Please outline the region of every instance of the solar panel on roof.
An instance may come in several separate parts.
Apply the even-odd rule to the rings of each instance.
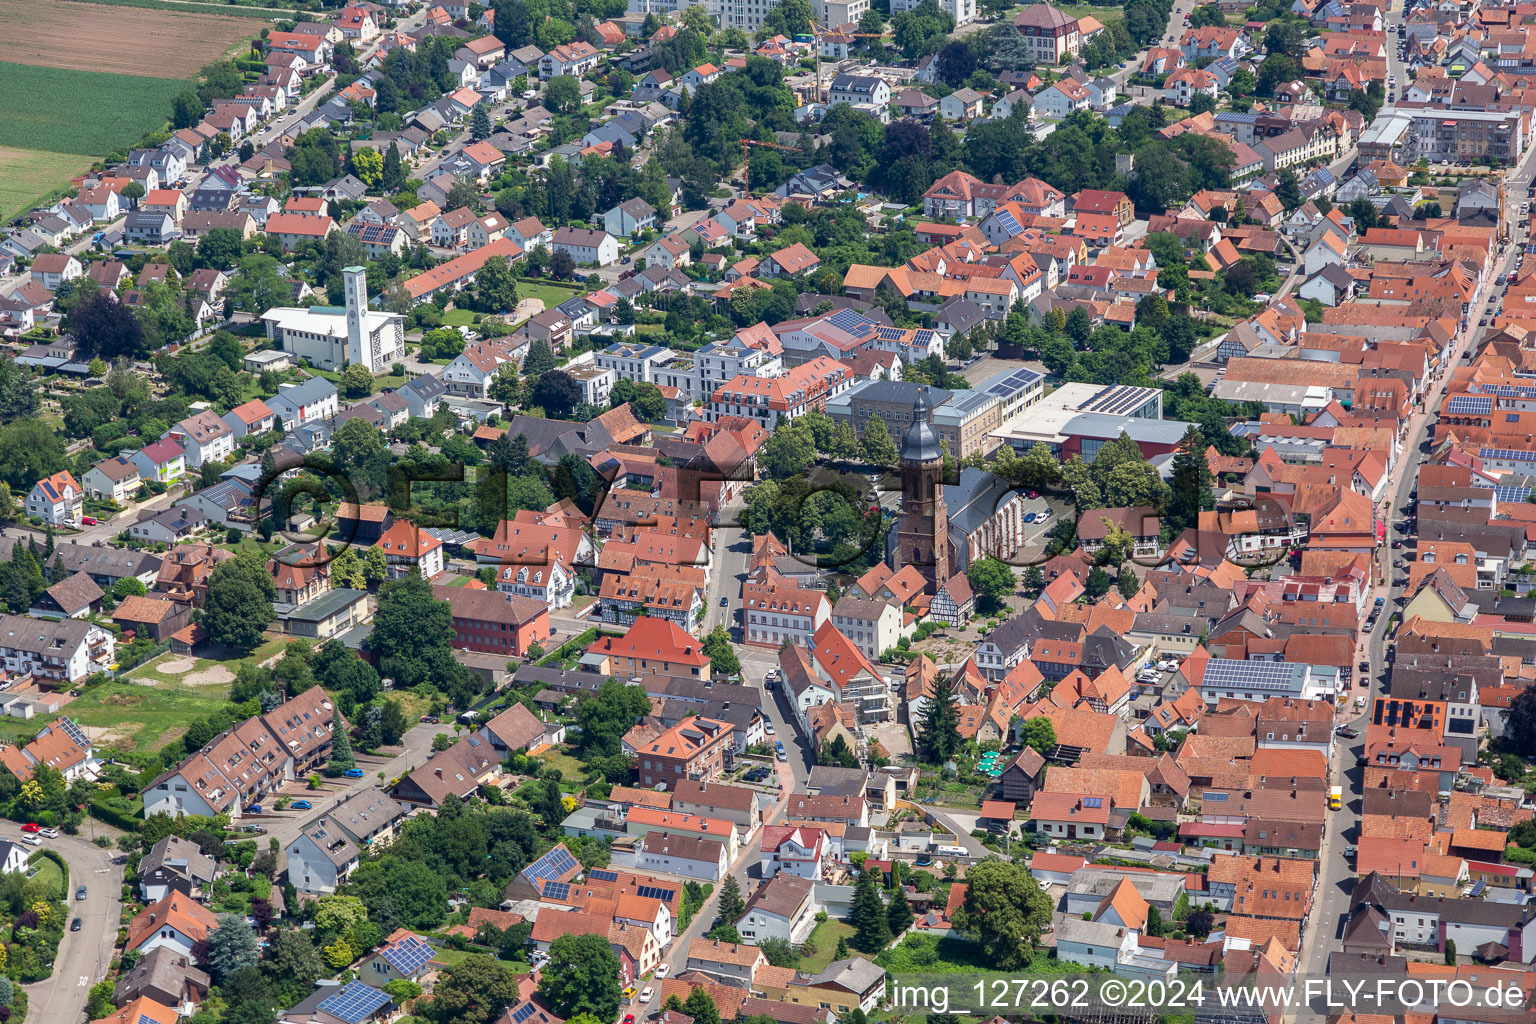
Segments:
[[[365,1020],[391,1001],[389,996],[378,989],[359,981],[352,981],[318,1004],[317,1009],[354,1024]]]
[[[530,878],[539,879],[554,879],[578,867],[575,860],[563,846],[556,846],[524,869],[524,873]]]
[[[381,955],[401,974],[412,975],[427,963],[434,954],[434,949],[414,935],[401,940],[398,944],[384,949]]]
[[[855,332],[862,328],[866,327],[872,322],[859,311],[852,309],[842,309],[828,316],[825,321],[845,331]]]
[[[1455,415],[1474,414],[1489,414],[1492,410],[1492,396],[1457,395],[1451,399],[1448,406],[1448,412]]]
[[[1226,686],[1239,687],[1252,690],[1269,690],[1288,689],[1293,682],[1295,666],[1291,663],[1230,660],[1213,658],[1208,662],[1204,677],[1204,682],[1214,687]]]
[[[597,869],[590,872],[589,876],[592,880],[603,881],[616,881],[619,877],[618,873],[607,869]]]
[[[569,897],[570,887],[568,883],[556,881],[545,881],[543,888],[542,895],[550,899],[563,900]]]
[[[647,885],[637,887],[637,895],[648,898],[652,898],[667,902],[672,901],[676,895],[676,890]]]
[[[1083,805],[1086,807],[1097,808],[1102,807],[1102,797],[1083,797]]]
[[[512,1017],[514,1024],[522,1024],[537,1011],[537,1006],[530,1001],[525,1003],[513,1012]]]
[[[1536,493],[1536,489],[1529,486],[1498,486],[1493,489],[1496,499],[1503,502],[1524,503],[1532,493]]]

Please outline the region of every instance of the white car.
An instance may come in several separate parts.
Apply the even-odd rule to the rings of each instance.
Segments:
[[[765,731],[767,735],[775,735],[775,726],[770,722],[765,723]]]
[[[60,832],[54,828],[49,827],[47,828],[42,828],[38,834],[45,838],[54,839],[60,837]]]
[[[23,834],[19,837],[20,841],[29,845],[38,846],[42,846],[42,840],[37,834]]]
[[[661,963],[654,971],[654,977],[659,980],[665,978],[669,972],[669,965],[665,963]]]
[[[654,989],[650,986],[646,986],[640,993],[638,998],[641,1003],[648,1003],[651,999],[654,993]]]

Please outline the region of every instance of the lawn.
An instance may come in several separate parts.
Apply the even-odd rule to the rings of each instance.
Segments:
[[[67,707],[68,714],[82,725],[98,747],[128,751],[146,751],[158,748],[182,735],[191,722],[204,718],[224,704],[228,686],[189,686],[157,683],[153,685],[115,680],[91,688]],[[42,723],[34,721],[29,727],[34,735]]]
[[[165,127],[173,98],[188,89],[187,81],[46,67],[0,61],[0,81],[5,82],[6,114],[0,121],[0,148],[42,148],[55,153],[72,153],[100,157],[113,150],[126,150],[145,134]]]
[[[518,282],[517,289],[520,298],[535,298],[543,301],[546,309],[551,309],[580,293],[576,286],[523,280]]]
[[[476,313],[472,311],[455,307],[444,312],[442,319],[444,325],[453,327],[472,326],[475,322]]]
[[[854,927],[839,919],[829,917],[826,921],[820,922],[808,937],[808,941],[814,944],[816,951],[814,955],[803,956],[800,965],[801,972],[813,974],[819,972],[828,966],[834,959],[839,938],[847,938],[851,944],[855,931]],[[858,957],[863,955],[853,951]]]
[[[13,148],[0,148],[0,222],[6,222],[32,208],[45,196],[66,184],[75,176],[89,169],[91,158],[80,154]]]
[[[539,759],[552,767],[560,769],[562,776],[562,781],[579,781],[587,775],[588,769],[579,759],[561,750],[551,750],[537,755]]]
[[[29,864],[36,869],[31,878],[35,880],[41,880],[52,884],[57,898],[62,899],[65,895],[65,879],[59,865],[50,857],[40,855],[35,855]]]

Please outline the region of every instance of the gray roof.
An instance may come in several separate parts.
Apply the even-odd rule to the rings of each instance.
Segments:
[[[340,867],[359,859],[360,854],[358,849],[344,832],[332,825],[327,818],[322,817],[309,825],[303,833],[334,865]]]
[[[291,387],[281,389],[278,394],[265,400],[268,407],[278,412],[277,405],[280,404],[286,409],[297,411],[298,407],[313,404],[338,393],[334,385],[323,377],[314,376],[307,379]]]
[[[331,616],[359,600],[367,598],[367,592],[343,588],[338,588],[327,592],[315,599],[289,612],[285,617],[290,621],[320,621]]]
[[[854,992],[862,992],[877,984],[883,983],[886,971],[869,960],[855,957],[848,959],[834,962],[810,979],[810,985],[836,984]]]
[[[49,565],[57,564],[70,573],[81,571],[100,576],[123,577],[141,575],[159,570],[161,559],[150,553],[110,547],[99,547],[69,543],[58,544],[55,550],[54,559],[49,561]]]
[[[979,528],[997,512],[999,504],[1012,489],[1006,481],[984,470],[968,468],[961,471],[959,479],[955,484],[946,484],[944,497],[949,511],[949,529],[968,536]]]
[[[903,434],[900,450],[900,459],[903,463],[912,462],[933,462],[941,459],[943,454],[938,435],[931,422],[928,404],[923,394],[919,393],[913,406],[912,421]]]
[[[353,835],[365,836],[377,830],[382,822],[394,821],[404,816],[405,808],[382,792],[366,789],[335,804],[327,816],[335,821]]]
[[[396,388],[397,392],[410,392],[423,399],[436,399],[446,394],[446,388],[442,380],[439,376],[427,374],[420,374]]]
[[[870,774],[867,770],[818,765],[813,767],[805,785],[806,789],[820,795],[843,796],[862,796],[869,784]]]
[[[138,871],[141,875],[148,871],[162,867],[175,871],[189,879],[203,883],[212,882],[217,869],[216,861],[204,853],[197,844],[178,836],[172,835],[161,839],[140,861]]]
[[[164,993],[181,995],[190,986],[204,992],[210,988],[210,975],[196,967],[191,959],[181,953],[173,946],[159,946],[139,958],[135,965],[118,979],[116,997],[125,1003],[142,994]]]

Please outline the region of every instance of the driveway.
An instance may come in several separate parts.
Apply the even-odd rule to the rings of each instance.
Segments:
[[[65,929],[51,977],[23,986],[29,998],[29,1024],[76,1024],[83,1019],[89,988],[104,977],[113,955],[122,907],[120,895],[124,869],[111,863],[115,851],[98,847],[85,838],[99,825],[87,820],[86,835],[44,839],[44,846],[28,850],[52,850],[62,855],[69,866],[67,901],[69,918],[80,917],[84,925],[78,933]],[[16,841],[23,834],[18,823],[0,821],[0,838]],[[87,900],[75,901],[75,890],[82,884],[87,886]]]

